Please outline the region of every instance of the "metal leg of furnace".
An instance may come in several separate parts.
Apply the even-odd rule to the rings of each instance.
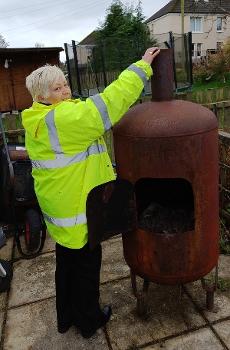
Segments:
[[[142,291],[138,292],[137,288],[136,277],[132,270],[130,270],[131,280],[132,289],[135,297],[136,297],[137,301],[137,312],[139,316],[143,316],[147,314],[147,303],[148,291],[150,283],[148,280],[144,279],[143,280],[143,286]]]
[[[214,279],[211,283],[207,283],[203,277],[201,280],[202,286],[203,288],[206,292],[206,306],[207,310],[212,311],[214,311],[214,294],[217,288],[218,282],[218,264],[215,268],[215,274]]]

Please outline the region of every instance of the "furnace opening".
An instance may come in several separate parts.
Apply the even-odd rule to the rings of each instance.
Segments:
[[[194,230],[195,221],[194,212],[194,199],[192,187],[190,183],[187,180],[178,178],[174,179],[154,179],[146,178],[148,179],[139,179],[135,185],[135,189],[138,218],[138,226],[142,229],[157,233],[168,234],[174,234]]]

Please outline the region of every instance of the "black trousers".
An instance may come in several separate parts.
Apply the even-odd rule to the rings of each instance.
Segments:
[[[65,326],[69,324],[73,324],[83,331],[89,331],[96,328],[102,323],[103,315],[99,303],[99,296],[100,274],[102,252],[101,245],[99,245],[91,252],[87,243],[82,249],[70,249],[57,244],[56,245],[56,270],[55,275],[57,322],[60,327]]]

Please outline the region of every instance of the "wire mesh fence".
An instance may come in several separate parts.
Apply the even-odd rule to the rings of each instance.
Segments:
[[[193,82],[192,75],[192,42],[191,33],[187,33],[183,35],[179,34],[174,34],[173,37],[174,56],[175,68],[176,74],[175,72],[176,80],[176,87],[178,91],[182,88],[190,87],[191,86]]]
[[[109,84],[116,79],[120,72],[134,62],[140,59],[146,48],[139,38],[120,38],[120,39],[109,37],[104,40],[98,45],[76,45],[75,41],[72,41],[72,44],[65,44],[68,72],[71,89],[74,97],[86,97],[102,91]],[[164,48],[174,47],[174,70],[175,90],[178,90],[190,87],[192,83],[192,47],[191,32],[184,35],[174,34],[170,32],[161,35],[157,37],[157,47]],[[147,95],[151,93],[151,87],[149,83],[144,92]]]

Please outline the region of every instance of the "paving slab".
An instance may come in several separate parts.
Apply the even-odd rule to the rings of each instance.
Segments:
[[[171,339],[161,343],[143,348],[143,350],[220,350],[224,349],[224,348],[215,336],[211,330],[205,328],[194,332]]]
[[[193,299],[204,312],[205,315],[210,322],[212,322],[223,318],[230,317],[230,289],[223,291],[218,289],[215,293],[214,298],[214,302],[215,306],[214,311],[207,311],[205,306],[206,302],[206,293],[202,287],[200,281],[196,281],[185,286],[189,292]],[[221,279],[230,280],[230,256],[221,255],[219,259],[219,268],[218,274]],[[205,278],[210,277],[214,274],[214,270],[208,274]]]
[[[148,298],[148,312],[146,316],[141,318],[137,315],[136,306],[136,299],[132,293],[128,267],[124,260],[121,236],[116,236],[103,243],[103,257],[101,273],[101,305],[111,304],[113,309],[113,315],[106,328],[112,344],[112,350],[130,350],[140,346],[148,350],[164,349],[169,350],[217,350],[224,348],[207,325],[186,294],[181,294],[180,286],[164,286],[151,283]],[[4,334],[4,350],[23,350],[27,349],[40,350],[64,350],[68,349],[85,350],[109,350],[103,329],[99,330],[95,336],[89,340],[83,339],[75,328],[71,328],[65,335],[58,334],[56,328],[55,289],[54,281],[55,261],[55,244],[47,234],[45,246],[41,255],[34,259],[28,260],[21,259],[14,263],[14,273],[9,298],[9,307]],[[230,349],[229,338],[230,321],[221,320],[226,317],[230,317],[230,290],[223,292],[218,291],[215,297],[217,312],[213,313],[204,311],[207,318],[211,321],[221,321],[212,325]],[[205,306],[205,294],[199,281],[186,285],[189,292],[201,309]],[[221,256],[219,264],[219,277],[230,278],[230,261],[228,256]],[[0,336],[2,331],[7,293],[0,293]],[[161,344],[160,340],[169,336],[173,337]],[[160,342],[150,346],[145,345],[156,341]],[[189,334],[177,336],[186,330]],[[141,279],[137,279],[139,288]],[[7,249],[9,257],[10,248]]]
[[[7,298],[7,292],[4,292],[0,293],[0,337],[1,339],[2,329],[4,318],[5,313]]]
[[[219,269],[218,273],[219,277],[224,278],[229,278],[230,280],[230,254],[229,256],[225,255],[220,255],[219,262],[218,261]]]
[[[9,307],[11,307],[47,298],[55,295],[54,272],[55,274],[55,257],[54,253],[47,253],[30,260],[26,260],[22,259],[14,263],[14,271],[13,278],[11,284],[9,299]]]
[[[9,237],[11,238],[7,238],[6,243],[2,248],[1,246],[0,253],[0,258],[4,260],[11,260],[12,255],[13,241],[13,237]]]
[[[9,303],[10,307],[34,301],[55,295],[54,275],[55,269],[55,253],[49,253],[47,254],[42,254],[34,259],[28,260],[22,259],[14,263],[14,274],[12,282]],[[103,247],[103,259],[101,273],[101,282],[104,282],[129,275],[129,269],[124,260],[123,256],[121,236],[117,238],[114,238],[109,241],[104,242]],[[48,238],[46,248],[53,250],[53,242],[51,238]]]
[[[27,350],[31,349],[36,350],[93,350],[109,350],[103,329],[99,329],[94,336],[88,340],[81,337],[76,328],[72,327],[66,334],[59,334],[57,331],[56,321],[55,298],[50,299],[14,308],[8,311],[8,315],[6,325],[4,337],[4,350]]]
[[[5,310],[7,297],[7,292],[4,292],[0,293],[0,311]]]
[[[0,338],[1,340],[2,329],[3,329],[4,315],[4,311],[0,311]]]
[[[222,292],[218,290],[215,292],[214,299],[214,310],[209,312],[206,308],[206,293],[201,286],[199,282],[196,282],[192,284],[188,284],[186,287],[193,299],[204,313],[208,320],[211,322],[228,317],[230,317],[230,290],[226,291],[227,292]]]
[[[166,286],[162,286],[154,284],[150,285],[148,300],[148,312],[147,317],[140,318],[137,314],[136,307],[136,299],[132,293],[129,279],[124,279],[121,281],[111,282],[101,287],[101,297],[103,304],[111,304],[113,309],[113,314],[111,320],[107,325],[107,329],[111,342],[113,350],[122,350],[138,346],[161,339],[167,336],[174,335],[186,330],[195,329],[206,324],[205,322],[195,309],[187,296],[183,294],[181,299],[179,287]]]
[[[113,236],[110,238],[110,239],[103,242],[102,241],[103,244],[111,240],[122,240],[122,234],[118,234]]]
[[[124,259],[123,254],[123,248],[121,236],[119,236],[119,237],[111,239],[102,243],[102,248],[103,252],[102,257],[101,280],[101,283],[108,281],[125,277],[129,276],[130,272],[129,268]]]
[[[214,324],[214,328],[222,339],[226,345],[227,346],[230,348],[230,320],[226,321],[224,321],[215,325]]]

